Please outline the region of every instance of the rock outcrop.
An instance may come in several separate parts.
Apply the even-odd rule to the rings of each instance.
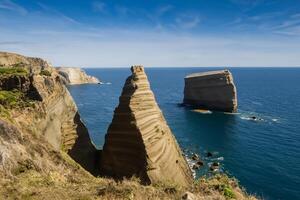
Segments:
[[[64,78],[66,84],[70,85],[85,84],[97,84],[102,83],[95,77],[87,75],[85,71],[84,70],[80,68],[68,67],[58,67],[57,69],[59,74]]]
[[[12,123],[14,127],[25,134],[34,135],[50,144],[54,150],[58,151],[62,150],[66,152],[77,162],[84,168],[92,173],[96,173],[96,157],[97,151],[91,141],[87,130],[80,118],[76,105],[67,89],[62,82],[61,77],[53,67],[49,63],[38,58],[31,58],[15,54],[0,52],[0,89],[2,102],[7,101],[7,109],[4,105],[0,105],[0,117],[6,113],[5,118],[8,123]],[[15,148],[13,144],[8,144],[7,149]],[[24,104],[20,104],[23,100]],[[9,150],[5,153],[9,154]]]
[[[232,75],[229,70],[221,70],[219,71],[213,71],[201,73],[197,73],[191,74],[185,77],[184,100],[184,104],[192,105],[198,108],[220,111],[229,112],[237,112],[237,94],[235,84],[234,84]]]
[[[192,174],[176,140],[167,124],[151,90],[149,84],[147,77],[142,66],[133,66],[131,69],[132,75],[127,78],[121,95],[119,99],[119,105],[115,110],[113,119],[106,134],[104,147],[102,152],[101,165],[101,171],[106,175],[118,178],[137,176],[145,183],[171,182],[178,185],[185,186],[189,185],[192,181]]]

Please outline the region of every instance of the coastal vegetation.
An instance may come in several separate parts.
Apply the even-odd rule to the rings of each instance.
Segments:
[[[21,76],[28,75],[28,73],[27,69],[26,69],[22,67],[17,66],[15,67],[0,67],[0,77],[7,76],[13,76],[11,75],[17,76]]]
[[[6,108],[19,108],[30,107],[34,106],[34,102],[28,98],[26,96],[22,91],[16,89],[9,91],[5,90],[1,90],[0,93],[0,105]]]
[[[47,70],[41,70],[40,75],[49,76],[51,76],[51,72]]]
[[[167,153],[163,150],[164,155],[173,155],[178,156],[176,160],[166,156],[167,171],[162,171],[156,176],[146,175],[151,178],[151,183],[144,184],[141,177],[128,178],[116,180],[112,177],[103,176],[99,173],[93,173],[94,169],[99,170],[99,164],[100,151],[95,148],[90,139],[88,131],[82,122],[75,103],[65,87],[61,82],[55,80],[56,76],[38,77],[33,84],[31,79],[27,78],[22,80],[17,78],[16,84],[10,84],[15,89],[0,90],[0,199],[28,199],[75,199],[79,200],[98,199],[107,199],[111,200],[118,199],[180,199],[184,196],[188,199],[240,199],[257,199],[246,193],[239,185],[237,181],[223,174],[216,175],[211,177],[203,177],[195,181],[188,177],[186,182],[170,179],[175,177],[179,177],[176,173],[182,171],[172,165],[176,163],[186,164],[181,154],[179,146],[173,141],[173,149],[170,144],[166,143],[165,149],[171,149]],[[43,99],[39,103],[29,98],[29,94],[34,90],[39,94],[43,94]],[[6,69],[1,73],[13,75],[26,73],[24,71],[13,71]],[[146,76],[140,66],[132,69],[142,78]],[[156,106],[154,96],[147,96],[152,101],[144,104],[144,111],[149,105]],[[161,130],[161,135],[169,134],[169,140],[174,139],[169,129]],[[167,123],[156,116],[160,123],[166,127]],[[158,134],[157,127],[153,127],[152,134]],[[188,166],[183,168],[189,177]],[[149,84],[144,81],[136,83],[142,85]],[[162,175],[171,177],[167,179],[162,179]],[[59,75],[54,69],[52,75]],[[10,54],[11,60],[17,55]],[[46,84],[46,79],[54,84]],[[172,177],[166,173],[174,172]],[[0,78],[4,82],[10,79]],[[3,84],[0,88],[4,88],[8,84]],[[145,174],[150,170],[146,167]],[[38,72],[37,69],[29,70]],[[136,120],[141,120],[139,115]],[[129,106],[135,106],[134,102]],[[119,169],[124,170],[121,165]],[[33,74],[34,77],[40,74]],[[32,106],[32,110],[27,108]],[[184,176],[181,180],[185,180]]]

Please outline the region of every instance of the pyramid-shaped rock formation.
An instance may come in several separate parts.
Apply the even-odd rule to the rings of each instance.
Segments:
[[[136,176],[146,183],[171,182],[182,186],[186,186],[192,182],[192,174],[176,140],[167,124],[151,90],[149,84],[147,77],[142,66],[133,66],[131,69],[132,75],[127,78],[121,95],[119,99],[119,105],[115,110],[113,120],[109,127],[105,138],[105,142],[102,154],[101,163],[101,170],[104,174],[118,178]]]

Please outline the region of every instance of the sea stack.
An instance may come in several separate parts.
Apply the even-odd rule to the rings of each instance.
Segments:
[[[132,75],[127,78],[121,95],[119,99],[119,104],[115,110],[113,119],[108,129],[105,139],[101,160],[100,168],[103,173],[118,179],[135,176],[140,178],[142,182],[147,184],[160,182],[165,183],[171,182],[181,186],[188,186],[192,181],[192,174],[176,140],[166,122],[161,111],[156,102],[153,92],[151,91],[147,77],[142,66],[131,66]]]
[[[184,100],[184,104],[192,105],[197,108],[219,111],[228,112],[237,112],[237,94],[236,89],[231,72],[228,70],[220,70],[218,71],[212,71],[201,73],[197,73],[191,74],[185,77]]]

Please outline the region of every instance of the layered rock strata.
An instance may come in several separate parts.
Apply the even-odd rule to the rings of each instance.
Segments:
[[[187,163],[170,129],[167,124],[151,90],[149,84],[147,77],[142,66],[133,66],[131,69],[132,75],[127,78],[121,95],[119,99],[119,105],[115,110],[113,120],[109,127],[105,138],[105,142],[102,154],[101,163],[101,170],[105,175],[109,175],[118,178],[136,176],[140,178],[145,183],[170,182],[180,185],[185,186],[192,182],[192,175]]]
[[[102,83],[95,77],[87,75],[85,71],[79,68],[69,67],[60,67],[56,69],[58,70],[58,72],[64,79],[66,84],[70,85],[83,84],[97,84]]]
[[[185,77],[184,98],[184,104],[188,104],[198,108],[220,111],[229,112],[237,112],[237,93],[235,85],[233,79],[232,75],[229,70],[221,70],[219,71],[213,71],[201,73],[197,73],[191,74]]]
[[[92,173],[96,173],[96,157],[97,151],[91,141],[87,130],[80,118],[76,105],[67,89],[62,82],[61,77],[57,72],[50,64],[43,60],[38,58],[32,58],[10,53],[4,53],[0,52],[0,69],[2,69],[2,73],[0,77],[0,91],[2,91],[2,101],[11,101],[20,96],[16,103],[12,104],[7,108],[0,104],[0,118],[5,120],[25,135],[33,135],[48,143],[57,151],[65,151],[77,162],[84,168]],[[6,97],[5,94],[19,94],[15,97]],[[13,144],[8,144],[7,149],[11,149],[15,148]],[[15,70],[23,73],[5,73]],[[19,101],[25,101],[28,103],[20,104]],[[9,150],[5,153],[9,154]]]

